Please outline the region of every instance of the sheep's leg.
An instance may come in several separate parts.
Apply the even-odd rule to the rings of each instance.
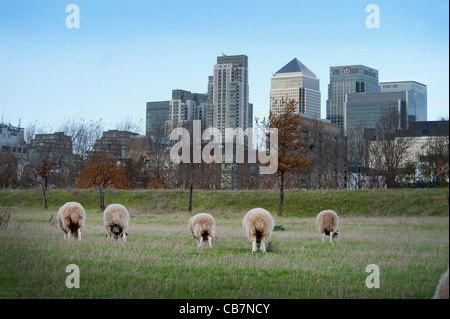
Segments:
[[[257,247],[256,238],[252,238],[252,253],[255,253],[257,251]]]
[[[67,232],[67,240],[69,241],[71,238],[71,232],[69,232],[71,231]]]
[[[265,241],[263,239],[260,244],[260,250],[262,253],[266,253],[265,245]]]
[[[202,241],[201,240],[197,238],[197,247],[201,247],[202,243]]]
[[[78,240],[81,241],[81,231],[82,230],[78,229]]]
[[[333,236],[334,232],[331,231],[330,234],[330,243],[333,244]]]
[[[126,233],[124,233],[126,232],[122,233],[123,238],[123,242],[126,242]]]
[[[67,234],[64,230],[63,234],[64,236],[64,241],[66,241],[68,239]]]
[[[213,246],[213,239],[210,235],[208,238],[208,245],[211,249]]]
[[[325,233],[322,233],[322,243],[325,243],[325,235],[326,237]]]

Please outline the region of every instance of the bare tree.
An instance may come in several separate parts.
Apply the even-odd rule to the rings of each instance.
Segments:
[[[370,143],[369,152],[372,165],[376,172],[383,172],[384,180],[385,178],[386,187],[391,188],[396,187],[396,178],[403,163],[408,155],[408,150],[413,144],[413,137],[396,137],[395,134],[399,127],[400,115],[398,111],[394,109],[387,109],[382,112],[382,116],[376,126],[376,141]]]
[[[62,132],[67,136],[71,136],[72,142],[73,153],[79,157],[81,161],[80,166],[84,165],[87,159],[89,154],[93,149],[96,140],[100,138],[103,130],[103,124],[101,119],[97,121],[87,121],[81,118],[75,118],[69,119],[63,121],[58,130]]]
[[[41,183],[43,191],[43,195],[44,199],[43,202],[43,206],[46,210],[48,208],[47,201],[48,178],[52,169],[53,164],[52,163],[49,157],[44,157],[46,158],[42,158],[40,165],[37,166],[37,172],[42,179],[42,183]]]

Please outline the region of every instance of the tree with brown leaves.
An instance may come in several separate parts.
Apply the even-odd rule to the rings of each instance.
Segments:
[[[275,174],[280,177],[280,182],[279,186],[280,192],[279,203],[277,216],[283,216],[282,210],[284,198],[284,184],[285,174],[288,172],[292,172],[299,173],[304,172],[310,163],[309,159],[304,157],[301,150],[302,140],[300,127],[302,123],[302,118],[297,112],[296,101],[292,99],[281,100],[281,105],[284,105],[283,111],[279,113],[275,113],[271,111],[268,120],[264,119],[262,125],[266,130],[266,135],[269,141],[270,135],[270,129],[274,128],[278,129],[278,167]]]
[[[77,187],[82,188],[87,188],[96,187],[99,189],[100,203],[101,210],[105,210],[104,193],[102,189],[112,187],[119,189],[130,189],[131,187],[126,175],[126,171],[124,167],[117,164],[117,160],[112,157],[104,155],[98,155],[89,159],[84,168],[80,170],[75,182]]]

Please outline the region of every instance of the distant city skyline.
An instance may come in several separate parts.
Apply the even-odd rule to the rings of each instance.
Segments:
[[[367,1],[317,1],[312,3],[303,1],[230,1],[226,3],[206,1],[129,1],[125,3],[112,1],[66,1],[48,0],[44,1],[2,0],[0,4],[0,111],[4,122],[25,127],[35,121],[56,131],[60,122],[75,117],[91,120],[102,120],[108,130],[128,118],[145,123],[147,102],[170,100],[172,90],[177,88],[200,93],[208,93],[208,79],[219,55],[248,55],[249,89],[249,100],[253,105],[253,117],[268,117],[271,77],[282,65],[296,57],[320,78],[321,104],[321,118],[325,119],[330,67],[344,65],[367,65],[379,71],[379,82],[414,81],[427,85],[428,107],[427,119],[431,121],[449,117],[449,5],[448,1],[433,1],[425,3],[417,1],[375,1],[380,9],[380,28],[369,29],[365,26]],[[80,10],[80,29],[67,29],[65,22],[67,17],[66,6],[72,3],[78,5]]]

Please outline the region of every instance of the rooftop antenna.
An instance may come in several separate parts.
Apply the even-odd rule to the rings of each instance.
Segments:
[[[222,51],[222,55],[224,56],[228,56],[226,55],[225,55]]]

